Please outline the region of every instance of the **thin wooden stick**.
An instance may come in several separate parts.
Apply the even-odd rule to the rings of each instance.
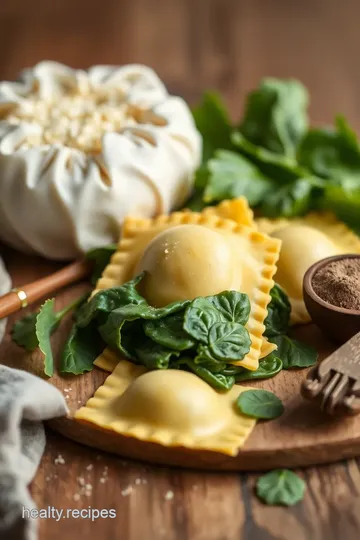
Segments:
[[[82,261],[75,262],[48,276],[17,288],[0,298],[0,319],[4,318],[26,306],[31,304],[63,287],[79,281],[87,276],[90,272],[92,267],[92,263],[83,259]]]

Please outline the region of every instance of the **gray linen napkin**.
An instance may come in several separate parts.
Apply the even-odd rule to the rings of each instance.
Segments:
[[[4,366],[0,364],[0,540],[37,540],[37,520],[29,519],[23,509],[34,509],[35,505],[28,491],[27,486],[34,477],[45,447],[45,436],[42,420],[65,415],[68,410],[63,395],[54,387],[45,381],[29,373]],[[0,257],[0,296],[7,293],[11,287],[11,281]],[[6,320],[0,320],[0,343],[5,332]]]
[[[45,447],[45,436],[42,421],[48,419],[65,415],[68,411],[64,397],[55,387],[40,378],[26,372],[0,365],[0,536],[1,540],[35,540],[37,536],[37,521],[29,518],[25,509],[31,510],[36,507],[26,487],[33,479]]]

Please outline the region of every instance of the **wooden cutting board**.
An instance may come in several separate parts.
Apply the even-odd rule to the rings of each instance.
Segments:
[[[272,379],[251,384],[271,391],[281,398],[285,406],[285,412],[280,418],[267,422],[259,422],[242,449],[236,457],[229,457],[213,452],[201,452],[179,448],[168,448],[107,432],[89,425],[81,424],[72,418],[72,414],[89,399],[109,375],[97,368],[85,375],[64,377],[57,374],[48,381],[64,392],[70,411],[69,417],[55,420],[49,423],[52,428],[67,437],[83,444],[131,458],[156,463],[186,467],[220,470],[261,470],[282,467],[292,467],[330,462],[360,455],[360,416],[348,418],[331,418],[322,413],[310,403],[303,400],[299,392],[301,383],[306,375],[306,370],[283,371]],[[3,247],[1,251],[13,279],[13,284],[17,286],[46,275],[58,269],[60,265],[29,256],[25,256]],[[38,350],[29,355],[11,342],[9,331],[14,320],[25,314],[25,310],[10,318],[6,337],[0,347],[0,361],[9,366],[25,369],[42,376],[42,358]],[[325,340],[315,325],[307,325],[294,330],[294,335],[316,347],[322,359],[333,350],[334,346]],[[57,294],[57,308],[61,307],[86,290],[90,290],[90,286],[84,283],[70,288]],[[61,348],[71,326],[70,317],[53,336],[53,348],[55,355]]]

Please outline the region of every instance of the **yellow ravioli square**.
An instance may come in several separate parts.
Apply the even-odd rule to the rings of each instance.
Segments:
[[[177,212],[152,219],[129,218],[124,222],[122,238],[116,251],[97,284],[94,295],[100,290],[120,285],[128,281],[138,273],[136,270],[150,243],[165,231],[178,231],[182,225],[181,232],[188,231],[190,236],[195,238],[194,268],[186,268],[186,272],[197,272],[200,277],[194,280],[194,287],[201,287],[206,280],[206,265],[201,257],[197,257],[198,251],[206,255],[206,250],[211,248],[211,242],[202,247],[202,235],[208,231],[213,231],[215,241],[231,256],[232,274],[236,285],[226,286],[207,294],[215,294],[227,289],[239,290],[249,296],[251,307],[250,316],[246,327],[250,334],[251,346],[249,353],[240,361],[233,363],[251,370],[257,370],[261,350],[265,319],[267,314],[267,306],[271,299],[270,294],[280,248],[280,241],[271,238],[250,227],[220,217],[191,212]],[[222,273],[225,262],[214,259],[211,272],[218,268]],[[164,259],[171,258],[171,249],[164,249]],[[162,294],[165,287],[164,282],[160,279],[158,288]],[[204,294],[193,294],[189,299],[199,296],[207,296]],[[213,280],[214,276],[210,272],[209,281]],[[184,251],[184,257],[188,254]]]
[[[76,412],[75,419],[81,422],[87,422],[106,430],[130,437],[171,447],[182,447],[213,451],[234,456],[243,445],[256,424],[256,420],[238,413],[235,404],[240,393],[251,388],[236,386],[226,393],[217,392],[194,374],[179,370],[162,370],[148,371],[144,368],[124,360],[119,362],[114,371],[88,402]]]
[[[306,216],[292,219],[276,219],[258,218],[256,223],[260,231],[278,238],[282,240],[282,244],[275,279],[284,289],[289,296],[292,308],[291,319],[291,324],[304,324],[311,321],[303,300],[302,289],[302,283],[305,272],[313,264],[323,258],[339,254],[352,253],[360,253],[360,238],[332,214],[328,213],[311,213]]]

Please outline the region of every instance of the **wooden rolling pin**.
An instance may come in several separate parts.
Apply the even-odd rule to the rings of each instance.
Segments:
[[[0,297],[0,319],[1,319],[33,303],[63,287],[79,281],[89,275],[92,268],[92,261],[82,260],[71,264],[56,272],[44,278],[39,279],[33,282],[14,289],[7,294]]]

